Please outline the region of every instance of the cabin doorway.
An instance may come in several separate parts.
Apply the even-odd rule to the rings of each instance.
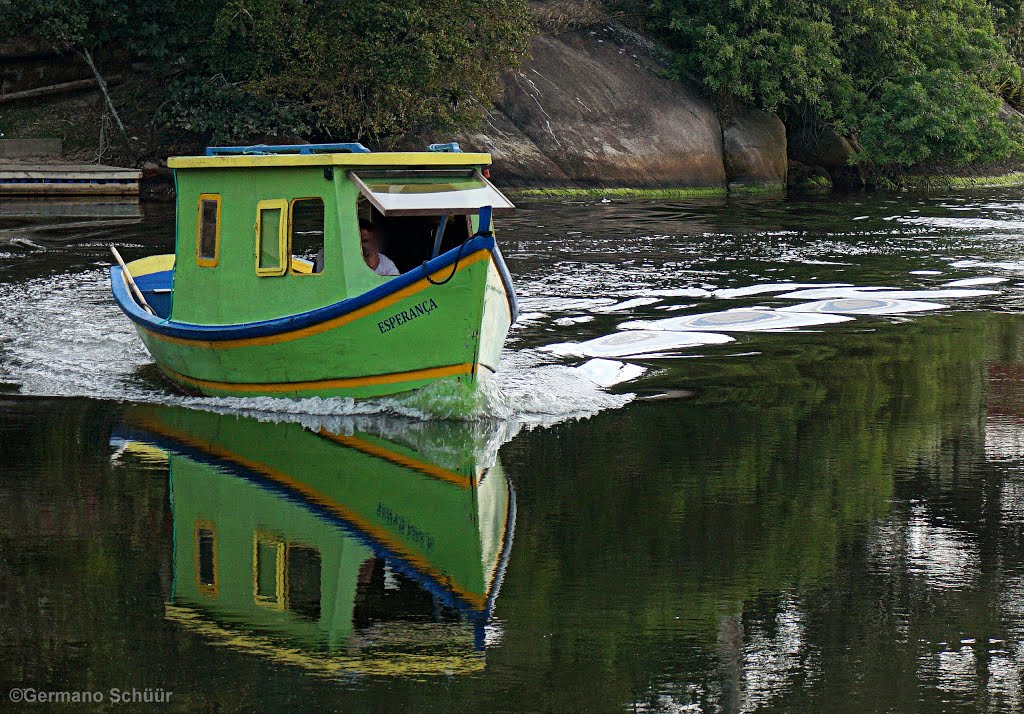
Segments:
[[[361,195],[357,198],[357,214],[360,219],[370,221],[378,233],[381,245],[381,252],[393,261],[401,273],[413,270],[432,258],[437,233],[442,223],[442,215],[386,217]],[[438,254],[456,248],[471,236],[470,215],[450,215],[445,220]]]

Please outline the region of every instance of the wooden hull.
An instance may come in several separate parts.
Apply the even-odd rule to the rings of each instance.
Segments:
[[[459,255],[451,252],[368,293],[316,311],[260,323],[220,326],[186,325],[148,315],[130,297],[118,268],[112,268],[112,286],[118,303],[134,323],[141,338],[162,371],[184,390],[209,396],[346,397],[375,397],[419,388],[442,378],[472,384],[496,371],[505,337],[516,312],[515,299],[505,265],[492,239],[477,238]]]

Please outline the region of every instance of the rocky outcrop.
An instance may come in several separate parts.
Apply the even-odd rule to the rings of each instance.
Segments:
[[[570,177],[550,158],[545,155],[533,140],[522,131],[499,109],[492,109],[478,128],[461,133],[458,138],[463,149],[489,152],[492,158],[491,174],[503,185],[510,186],[533,185],[560,185],[572,182]]]
[[[735,115],[723,131],[724,163],[729,182],[730,188],[762,188],[782,190],[786,187],[788,167],[786,129],[777,115],[761,111],[744,111]]]
[[[784,189],[786,180],[786,135],[781,121],[773,115],[755,111],[739,113],[724,129],[711,103],[689,85],[663,77],[668,65],[663,49],[623,26],[606,20],[598,24],[542,34],[531,39],[531,57],[505,77],[503,94],[480,126],[457,137],[464,149],[489,151],[494,159],[494,174],[504,185],[561,186],[689,187],[726,189],[729,184]]]
[[[589,184],[700,186],[724,186],[725,179],[719,122],[709,102],[687,91],[687,87],[658,76],[652,62],[641,55],[642,49],[627,32],[608,26],[595,30],[574,32],[560,37],[537,36],[531,44],[533,58],[507,80],[500,107],[523,132],[574,181]]]

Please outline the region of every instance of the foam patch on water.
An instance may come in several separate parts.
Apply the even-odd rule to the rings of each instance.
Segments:
[[[545,362],[550,357],[529,349],[517,352],[506,352],[503,358],[503,366],[493,377],[490,384],[502,394],[514,411],[516,419],[528,425],[548,425],[569,419],[585,418],[604,411],[621,408],[633,400],[634,394],[611,394],[602,389],[590,379],[573,367]]]
[[[968,259],[949,263],[952,268],[993,268],[1011,271],[1024,271],[1024,261],[997,261],[999,262],[972,260]]]
[[[992,285],[1007,282],[1009,278],[995,277],[978,277],[955,280],[942,284],[948,287],[967,287],[981,285]]]
[[[826,300],[801,304],[780,308],[779,311],[818,313],[829,313],[859,315],[892,315],[942,309],[949,306],[938,303],[904,300],[862,297]]]
[[[805,290],[782,294],[776,297],[787,299],[828,299],[870,297],[898,300],[933,299],[944,299],[974,297],[999,294],[996,290],[961,289],[906,290],[873,288],[869,289],[854,288],[850,289],[837,289]]]
[[[770,284],[754,285],[741,288],[732,288],[715,290],[712,294],[715,298],[730,299],[752,296],[769,293],[783,292],[807,288],[830,288],[853,287],[846,283],[772,283]]]
[[[734,337],[708,332],[680,332],[637,330],[630,330],[604,336],[580,343],[562,343],[549,345],[541,349],[562,355],[571,355],[593,357],[622,357],[666,350],[683,349],[708,345],[722,344],[734,341]]]
[[[648,370],[644,367],[613,360],[595,358],[575,368],[596,384],[606,388],[638,378]]]
[[[766,308],[758,308],[744,309],[740,308],[730,310],[649,321],[631,321],[620,324],[619,329],[638,330],[701,331],[748,332],[775,331],[837,323],[849,321],[854,318],[833,314],[821,314],[782,312]]]
[[[609,313],[625,311],[635,307],[650,305],[661,301],[659,298],[649,297],[643,297],[639,298],[635,298],[611,305],[605,306],[595,307],[592,312],[603,313]]]

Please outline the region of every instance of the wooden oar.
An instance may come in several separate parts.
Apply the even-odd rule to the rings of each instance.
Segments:
[[[155,311],[151,307],[146,300],[141,291],[136,284],[129,270],[115,246],[111,243],[110,248],[112,253],[122,270],[122,273],[138,301],[145,310],[151,314],[156,315]]]

